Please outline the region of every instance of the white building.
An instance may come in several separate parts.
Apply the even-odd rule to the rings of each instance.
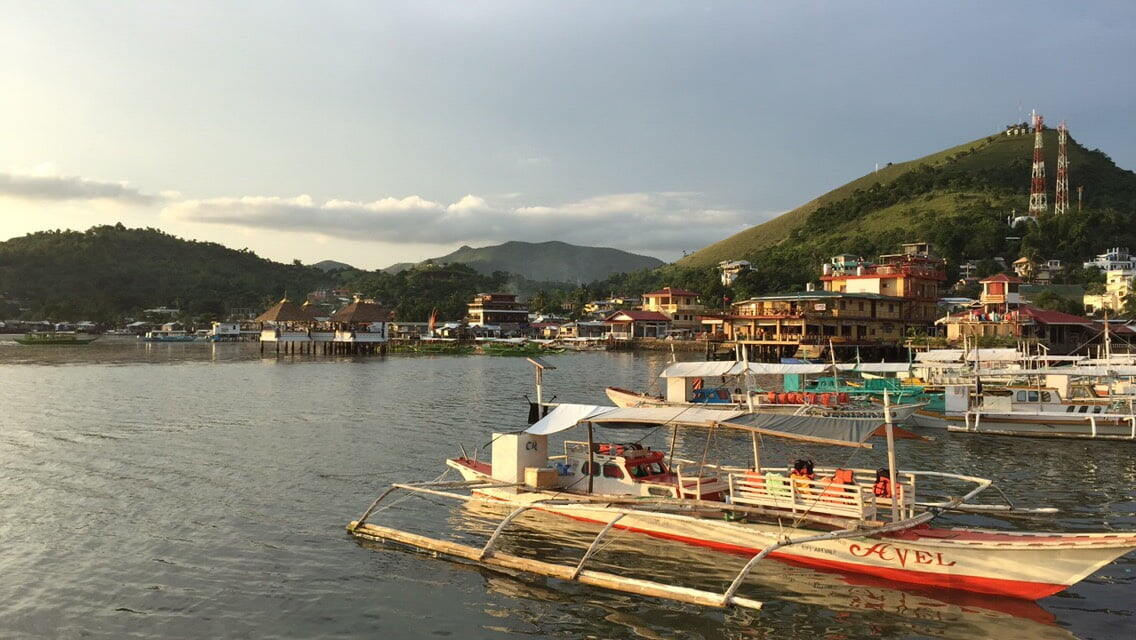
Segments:
[[[721,261],[718,266],[721,276],[721,283],[725,286],[731,286],[741,274],[751,269],[751,263],[745,260],[731,261]]]
[[[1107,250],[1107,252],[1097,255],[1093,261],[1083,263],[1083,267],[1087,269],[1095,267],[1105,272],[1120,270],[1130,271],[1136,268],[1136,264],[1128,248],[1122,248],[1118,247]]]

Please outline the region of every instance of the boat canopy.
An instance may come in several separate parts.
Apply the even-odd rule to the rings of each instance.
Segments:
[[[1078,365],[1049,368],[1030,369],[1010,371],[1006,373],[1021,375],[1053,375],[1099,377],[1125,377],[1136,376],[1136,365],[1114,365],[1108,366],[1103,365],[1093,366],[1082,366]]]
[[[1000,362],[1015,362],[1023,359],[1023,355],[1013,348],[985,348],[969,350],[965,352],[961,349],[940,349],[917,353],[915,358],[919,362],[957,362],[961,361]]]
[[[836,365],[837,370],[842,371],[877,373],[897,373],[908,372],[912,367],[912,363],[900,362],[873,362],[869,363],[856,363],[840,364]]]
[[[699,426],[706,426],[710,423],[732,419],[743,414],[744,412],[696,407],[645,407],[623,408],[607,406],[572,404],[561,404],[524,431],[536,435],[548,435],[569,429],[581,422],[589,421],[599,424],[640,424],[644,426],[653,426],[663,424],[681,424]]]
[[[748,372],[755,375],[770,374],[780,375],[789,374],[814,374],[826,371],[831,366],[826,364],[797,364],[767,363],[732,361],[706,361],[704,362],[682,362],[672,364],[665,368],[659,377],[668,378],[707,377],[730,375],[741,375]]]
[[[917,362],[957,362],[961,361],[963,353],[962,349],[939,349],[916,353],[915,356]]]
[[[661,425],[700,427],[720,426],[777,437],[811,441],[824,444],[870,446],[861,444],[880,426],[880,421],[871,419],[783,414],[766,414],[693,407],[643,407],[625,408],[572,404],[560,404],[540,420],[526,429],[525,433],[536,435],[548,435],[571,429],[583,421],[612,427],[634,425],[650,426]]]

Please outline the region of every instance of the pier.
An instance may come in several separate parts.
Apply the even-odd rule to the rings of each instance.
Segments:
[[[317,318],[308,305],[297,305],[285,298],[255,319],[262,326],[260,337],[260,350],[263,354],[270,343],[276,354],[351,355],[385,355],[387,351],[389,325],[391,313],[377,304],[358,299],[325,319]]]

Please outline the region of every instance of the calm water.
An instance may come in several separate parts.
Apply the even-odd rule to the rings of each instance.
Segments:
[[[531,371],[524,359],[478,357],[262,358],[255,345],[145,344],[105,338],[87,347],[23,347],[0,337],[0,637],[545,637],[846,638],[891,637],[1114,638],[1136,634],[1136,556],[1123,557],[1065,593],[1034,604],[912,591],[766,561],[743,592],[767,603],[763,611],[716,611],[628,596],[526,575],[509,576],[396,548],[355,542],[343,529],[392,481],[433,479],[444,471],[443,458],[488,442],[492,430],[521,427],[524,393],[531,393]],[[983,517],[969,521],[984,526],[1069,530],[1136,529],[1136,445],[968,437],[935,432],[929,442],[901,441],[901,467],[964,471],[995,478],[1018,503],[1061,507],[1062,515],[1012,523]],[[719,590],[744,560],[619,533],[596,561],[664,581]],[[549,357],[558,368],[545,379],[559,400],[601,402],[604,385],[645,388],[665,363],[660,356],[592,353]],[[472,540],[484,535],[497,514],[414,498],[383,512],[374,520]],[[512,553],[576,558],[596,528],[533,517],[503,543]],[[807,455],[831,464],[880,465],[884,453],[773,445],[766,461]],[[728,461],[748,455],[748,442],[717,439],[711,457]],[[700,455],[704,440],[689,436],[681,444]],[[647,441],[662,445],[667,434],[655,433]]]

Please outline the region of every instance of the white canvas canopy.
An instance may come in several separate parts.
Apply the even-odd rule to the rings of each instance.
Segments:
[[[536,435],[547,435],[567,430],[583,422],[590,422],[611,427],[633,425],[653,426],[667,424],[671,425],[700,427],[719,426],[754,432],[769,436],[808,440],[837,445],[860,444],[880,425],[880,420],[867,418],[847,418],[782,414],[768,414],[689,407],[618,408],[589,405],[562,404],[524,431]]]
[[[622,408],[607,406],[572,404],[560,404],[541,419],[525,430],[526,433],[537,435],[548,435],[569,429],[581,422],[589,421],[602,424],[632,424],[653,425],[666,424],[674,422],[701,425],[731,419],[741,415],[740,411],[694,407],[646,407]]]
[[[921,352],[915,354],[917,362],[958,362],[962,360],[963,351],[960,349],[940,349]]]
[[[758,375],[811,374],[821,373],[829,369],[831,365],[823,364],[794,364],[742,362],[738,361],[709,361],[705,362],[685,362],[670,364],[658,377],[667,378],[707,377],[729,375],[741,375],[747,372]]]
[[[988,348],[986,349],[978,349],[967,352],[966,357],[967,361],[996,362],[1012,362],[1022,360],[1022,355],[1016,349],[1010,348]]]
[[[836,368],[840,371],[846,371],[876,373],[900,373],[910,371],[912,364],[904,362],[880,362],[878,363],[860,363],[838,364]]]
[[[1084,366],[1076,365],[1060,367],[1032,369],[1009,372],[1024,375],[1057,375],[1099,377],[1121,377],[1136,376],[1136,365]]]
[[[667,366],[659,376],[664,378],[707,377],[731,375],[731,371],[735,366],[741,364],[734,361],[706,361],[704,362],[678,362]]]

